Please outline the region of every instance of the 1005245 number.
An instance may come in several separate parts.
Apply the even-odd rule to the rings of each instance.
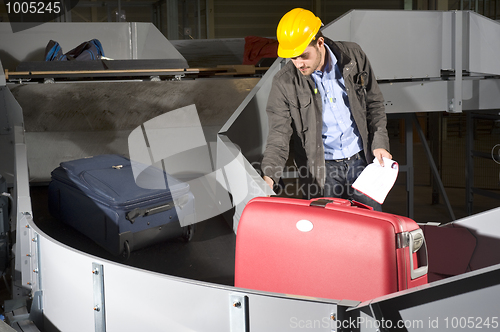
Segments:
[[[61,2],[57,1],[58,2],[45,2],[37,1],[39,2],[33,1],[29,2],[15,1],[6,2],[7,13],[10,14],[59,14],[61,11]]]
[[[446,328],[461,329],[475,329],[479,328],[490,329],[488,328],[494,329],[498,329],[499,325],[498,317],[488,317],[484,318],[480,317],[447,317],[444,319]]]

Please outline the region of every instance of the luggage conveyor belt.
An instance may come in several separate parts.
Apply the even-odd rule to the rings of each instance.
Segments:
[[[32,186],[30,190],[33,204],[34,221],[41,230],[54,239],[73,248],[98,257],[146,270],[189,279],[231,286],[234,284],[234,253],[236,236],[227,222],[220,216],[197,223],[195,233],[192,240],[187,243],[180,239],[176,239],[160,243],[131,252],[129,259],[125,261],[119,256],[114,256],[87,237],[65,224],[57,220],[50,215],[47,204],[47,186]]]
[[[27,143],[34,222],[51,237],[69,246],[95,256],[154,272],[225,285],[233,285],[235,234],[226,220],[219,216],[197,223],[194,238],[188,243],[178,240],[167,241],[132,252],[130,258],[124,262],[121,258],[112,255],[88,238],[67,225],[55,220],[48,211],[47,185],[51,172],[61,162],[101,154],[114,153],[128,156],[128,137],[130,132],[145,122],[169,111],[187,105],[195,104],[207,142],[214,142],[218,131],[259,80],[258,78],[204,78],[191,80],[151,82],[145,81],[113,82],[108,81],[94,82],[68,82],[52,84],[17,84],[7,86],[23,109],[25,133]]]

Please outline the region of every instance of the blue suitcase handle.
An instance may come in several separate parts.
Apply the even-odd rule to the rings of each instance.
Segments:
[[[142,208],[144,209],[137,208],[131,211],[126,214],[126,219],[130,221],[132,224],[134,223],[136,218],[141,217],[143,217],[163,212],[171,209],[176,205],[172,202],[169,203],[160,205],[155,207],[149,208]]]

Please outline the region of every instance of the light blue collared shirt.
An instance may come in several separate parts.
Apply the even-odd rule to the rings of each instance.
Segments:
[[[316,84],[316,88],[322,97],[323,115],[322,135],[326,160],[339,159],[350,157],[363,149],[362,141],[357,127],[352,117],[349,106],[349,102],[343,78],[337,63],[337,59],[325,43],[326,57],[326,63],[324,72],[317,70],[310,74]]]

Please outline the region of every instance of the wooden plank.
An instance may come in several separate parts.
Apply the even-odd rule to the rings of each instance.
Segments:
[[[135,69],[131,70],[86,70],[64,71],[32,71],[16,72],[12,72],[8,75],[15,76],[29,75],[34,76],[34,75],[41,76],[60,75],[89,74],[105,74],[128,73],[198,73],[198,69]]]
[[[130,76],[150,76],[173,75],[179,75],[184,74],[188,75],[197,74],[204,76],[215,76],[248,75],[252,75],[266,71],[269,67],[256,67],[253,65],[220,65],[214,68],[190,68],[168,69],[149,69],[105,70],[63,70],[41,71],[24,71],[10,72],[5,69],[5,74],[6,80],[46,78],[74,78],[97,77]]]

